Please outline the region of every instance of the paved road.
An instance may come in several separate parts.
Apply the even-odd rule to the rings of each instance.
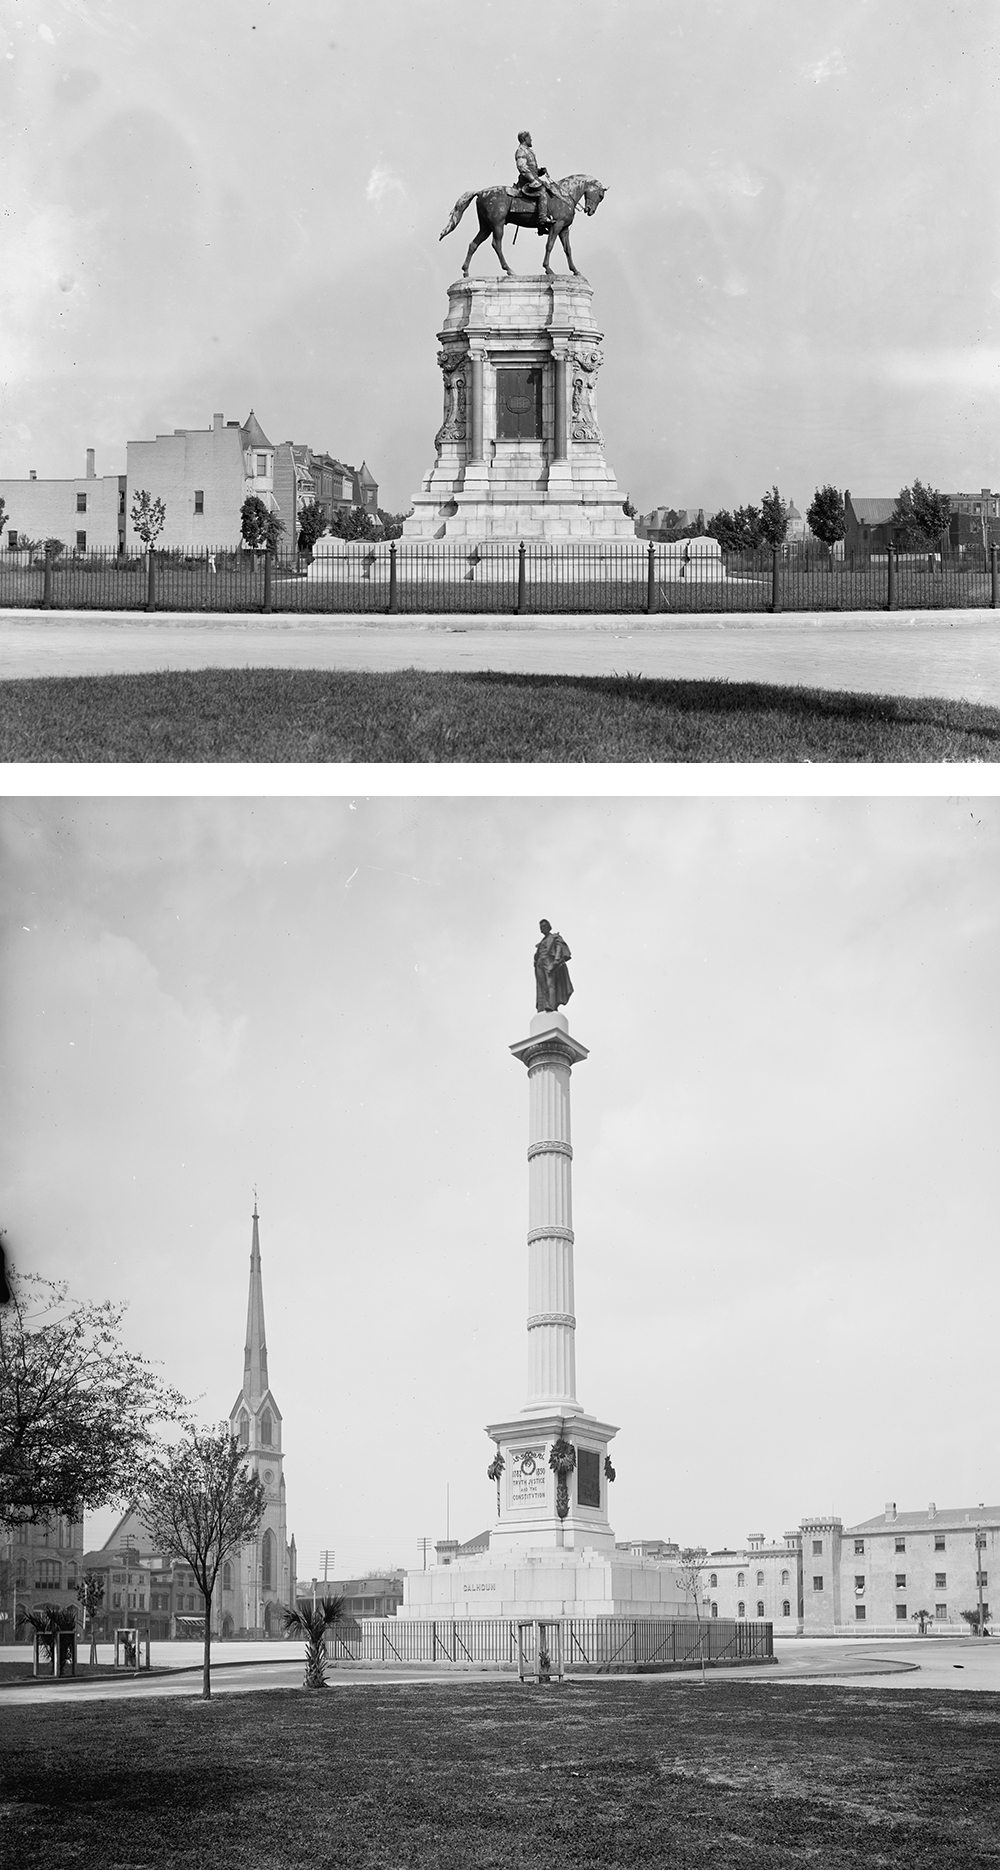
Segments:
[[[985,611],[811,614],[750,618],[715,616],[667,622],[615,617],[549,620],[544,623],[425,616],[403,625],[353,618],[326,620],[177,614],[139,615],[24,611],[0,612],[0,676],[78,675],[223,667],[262,667],[383,670],[404,668],[598,674],[633,672],[658,677],[746,680],[905,696],[935,696],[1000,704],[1000,613]]]
[[[983,1643],[974,1638],[910,1640],[775,1640],[776,1665],[709,1671],[707,1680],[721,1693],[728,1682],[753,1680],[771,1687],[823,1685],[871,1689],[1000,1692],[1000,1642]],[[201,1671],[190,1664],[169,1675],[88,1681],[84,1679],[11,1685],[0,1689],[0,1708],[44,1705],[59,1701],[193,1697],[201,1694]],[[468,1668],[458,1671],[441,1666],[416,1669],[331,1669],[327,1680],[334,1691],[347,1686],[438,1685],[449,1682],[516,1682],[514,1674]],[[272,1654],[268,1660],[242,1666],[228,1662],[213,1668],[213,1694],[230,1694],[299,1687],[304,1669],[300,1654],[278,1660]],[[699,1679],[696,1671],[631,1678],[652,1689]],[[576,1679],[596,1685],[623,1678],[603,1675]],[[167,1660],[172,1646],[160,1646],[154,1662]]]

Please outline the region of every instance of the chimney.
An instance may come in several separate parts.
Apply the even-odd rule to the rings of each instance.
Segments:
[[[928,1507],[928,1519],[933,1520],[936,1516],[936,1506],[935,1502],[931,1501]]]
[[[220,412],[218,413],[213,413],[212,423],[213,431],[221,431],[224,426],[224,414]]]
[[[886,1502],[885,1507],[885,1519],[886,1523],[890,1523],[896,1520],[896,1502]]]
[[[89,447],[86,452],[86,479],[91,479],[96,478],[95,457],[95,450]]]
[[[37,481],[37,473],[35,469],[31,469],[29,472],[29,481]]]

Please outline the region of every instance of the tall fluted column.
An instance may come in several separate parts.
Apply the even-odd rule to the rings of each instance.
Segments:
[[[530,1037],[510,1048],[527,1067],[529,1076],[528,1382],[528,1411],[561,1409],[573,1414],[581,1409],[576,1397],[570,1086],[571,1066],[587,1058],[587,1050],[570,1037],[564,1014],[542,1012],[532,1022]]]

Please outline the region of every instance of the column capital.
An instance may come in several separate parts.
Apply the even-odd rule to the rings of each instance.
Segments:
[[[528,1037],[510,1046],[511,1053],[529,1068],[548,1062],[569,1067],[585,1060],[590,1052],[570,1035],[565,1017],[558,1013],[537,1014]]]

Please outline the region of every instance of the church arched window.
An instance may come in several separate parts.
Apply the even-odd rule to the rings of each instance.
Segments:
[[[260,1428],[261,1432],[261,1444],[265,1447],[271,1447],[273,1439],[273,1421],[270,1411],[265,1410],[261,1418]]]
[[[272,1589],[274,1582],[274,1538],[270,1530],[265,1530],[261,1544],[261,1585],[264,1590]]]
[[[223,1591],[229,1591],[232,1589],[232,1567],[231,1562],[227,1560],[223,1566]]]
[[[239,1437],[241,1447],[245,1449],[249,1446],[249,1418],[246,1412],[242,1411],[239,1420]]]

